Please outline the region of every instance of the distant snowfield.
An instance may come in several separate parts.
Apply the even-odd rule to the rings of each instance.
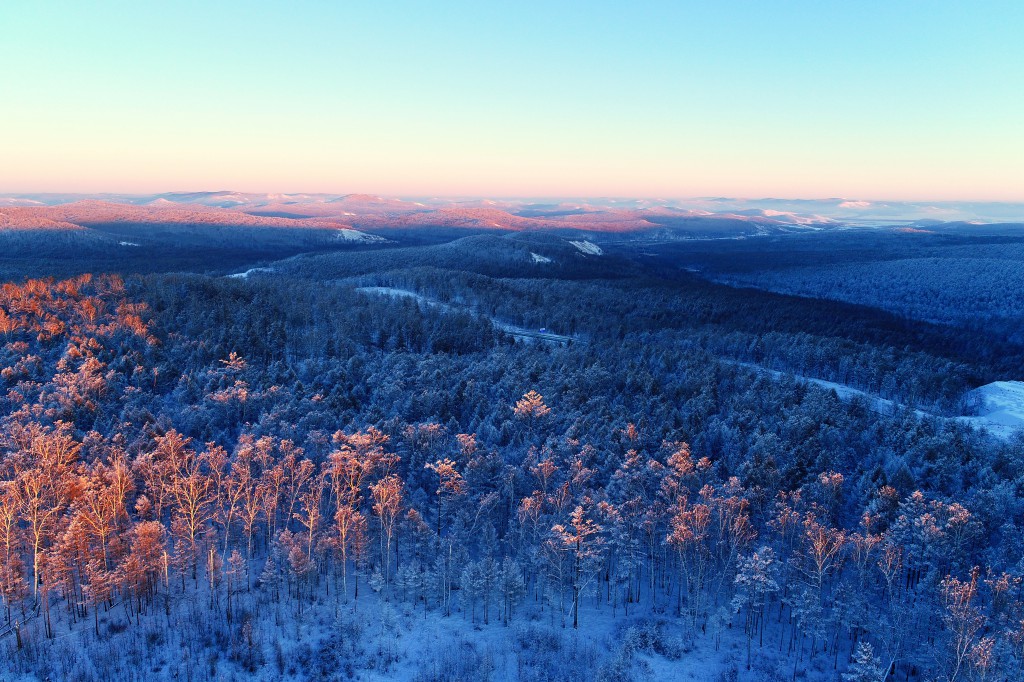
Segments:
[[[382,238],[374,235],[351,229],[339,229],[336,239],[347,241],[380,242],[387,241]],[[349,213],[346,215],[354,215]]]
[[[571,241],[569,242],[581,252],[585,254],[598,256],[603,255],[603,250],[595,244],[589,241],[584,240],[582,241]]]
[[[531,252],[532,261],[535,263],[551,263],[552,259],[536,253]]]
[[[227,275],[228,278],[241,279],[246,279],[251,275],[257,273],[271,273],[275,271],[273,268],[265,267],[254,267],[246,271]]]
[[[126,241],[120,241],[119,244],[121,246],[136,247],[141,246],[137,243]]]
[[[1006,441],[1024,430],[1024,381],[999,381],[975,389],[967,396],[978,405],[978,414],[973,416],[942,417],[919,409],[914,410],[918,417],[928,417],[937,419],[954,420],[987,430],[991,435]],[[744,367],[777,378],[789,376],[794,379],[834,391],[841,400],[848,401],[859,399],[865,400],[874,412],[889,415],[897,409],[905,406],[846,385],[820,379],[773,370],[751,363],[723,359],[723,363]]]
[[[979,387],[968,395],[975,400],[978,406],[978,415],[961,419],[985,428],[995,435],[1008,439],[1015,433],[1024,429],[1024,381],[998,381]]]
[[[389,287],[371,286],[373,287],[359,287],[355,290],[364,293],[377,294],[397,298],[410,298],[430,305],[445,306],[443,304],[411,291]]]

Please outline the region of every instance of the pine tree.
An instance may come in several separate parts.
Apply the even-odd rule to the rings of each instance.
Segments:
[[[476,604],[482,598],[487,587],[487,580],[480,562],[470,562],[464,568],[461,574],[459,583],[461,592],[468,602],[472,623],[476,623]]]
[[[291,575],[295,578],[297,607],[300,614],[302,611],[302,604],[303,588],[307,585],[309,577],[315,570],[315,565],[307,555],[300,543],[295,543],[288,552],[288,564]]]
[[[426,469],[433,471],[438,477],[438,486],[436,490],[437,507],[436,534],[440,537],[442,529],[443,510],[446,503],[450,503],[452,499],[465,493],[465,481],[456,468],[455,462],[447,457],[425,465]]]
[[[244,577],[246,570],[246,560],[237,549],[233,549],[225,567],[227,603],[226,614],[228,622],[232,623],[232,615],[233,595],[239,591],[238,584]]]
[[[398,515],[401,508],[404,482],[396,475],[392,474],[387,476],[371,487],[373,502],[373,510],[379,519],[381,530],[381,559],[384,581],[385,593],[390,583],[391,569],[391,551]]]
[[[884,682],[888,672],[874,654],[872,644],[861,640],[857,646],[851,663],[848,669],[842,676],[843,682]]]
[[[502,562],[499,580],[499,588],[503,598],[502,619],[507,626],[512,618],[513,607],[525,596],[526,588],[522,573],[522,567],[510,557],[506,556]]]
[[[572,610],[573,614],[573,628],[579,628],[579,604],[582,593],[595,577],[596,566],[604,540],[599,535],[602,529],[596,522],[587,517],[582,505],[577,505],[571,516],[569,525],[556,524],[552,529],[553,534],[569,553],[571,562],[570,579],[573,592]]]
[[[0,596],[6,612],[6,622],[10,622],[12,606],[25,597],[26,585],[23,575],[24,569],[20,553],[21,535],[17,520],[18,502],[14,495],[13,484],[8,483],[4,489],[0,489]]]
[[[751,642],[755,633],[760,633],[763,640],[764,611],[768,596],[778,591],[779,587],[775,578],[777,571],[773,550],[768,546],[763,548],[740,560],[735,582],[737,590],[733,600],[733,607],[737,610],[746,609],[745,630],[747,642],[747,671],[751,666]]]
[[[532,438],[537,426],[542,420],[550,415],[551,409],[545,404],[542,396],[534,390],[530,390],[515,404],[513,412],[517,417],[525,422],[527,429],[527,434]]]
[[[279,587],[279,571],[277,563],[273,555],[269,555],[261,572],[259,578],[259,587],[271,595],[276,603],[280,598]]]

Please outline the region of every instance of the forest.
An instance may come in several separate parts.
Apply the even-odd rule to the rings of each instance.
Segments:
[[[1024,380],[1024,344],[1018,286],[1024,239],[1013,234],[807,234],[736,240],[600,241],[600,256],[571,245],[586,235],[418,231],[408,237],[274,252],[268,244],[204,251],[190,242],[116,256],[61,251],[6,259],[0,301],[0,679],[359,680],[705,680],[983,681],[1024,680],[1024,433],[1002,439],[967,421],[969,391],[998,380]],[[509,330],[542,330],[556,341]],[[821,382],[857,389],[852,397]]]

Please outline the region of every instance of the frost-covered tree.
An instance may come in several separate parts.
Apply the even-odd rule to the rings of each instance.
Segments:
[[[763,638],[765,609],[770,595],[778,591],[779,587],[775,577],[778,571],[773,550],[769,547],[763,546],[758,550],[740,559],[735,580],[736,592],[732,602],[736,611],[745,610],[745,630],[747,642],[747,670],[751,667],[751,641],[756,633],[763,646]]]
[[[579,606],[581,596],[589,585],[596,579],[596,572],[599,562],[600,555],[604,542],[601,536],[602,529],[593,519],[588,518],[582,504],[577,506],[571,514],[568,525],[557,524],[552,527],[552,533],[556,541],[562,545],[568,554],[570,567],[569,576],[572,593],[573,628],[579,628]]]
[[[888,671],[874,654],[873,646],[869,643],[863,641],[858,643],[848,670],[841,675],[844,682],[884,682],[888,675]]]

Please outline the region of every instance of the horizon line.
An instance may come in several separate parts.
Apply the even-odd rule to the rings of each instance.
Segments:
[[[106,190],[93,192],[48,190],[40,191],[8,191],[0,189],[0,197],[41,196],[123,196],[140,197],[154,195],[213,194],[340,196],[362,195],[388,199],[507,200],[613,200],[689,201],[831,201],[884,203],[897,202],[903,203],[956,204],[1024,204],[1024,198],[1011,199],[888,198],[884,199],[837,195],[804,196],[800,195],[772,195],[752,196],[717,194],[713,195],[660,195],[596,194],[592,195],[568,194],[509,195],[497,194],[412,194],[398,193],[392,194],[361,191],[338,192],[332,191],[294,191],[209,189],[146,191],[128,191]]]

